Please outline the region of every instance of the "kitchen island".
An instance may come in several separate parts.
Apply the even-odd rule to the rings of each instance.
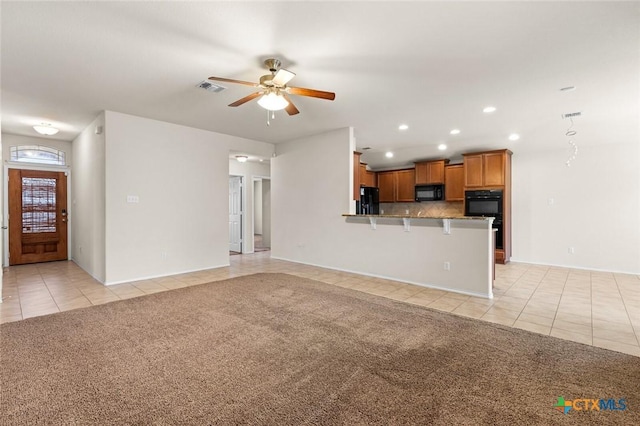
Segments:
[[[371,259],[366,267],[362,266],[355,268],[361,273],[464,294],[492,298],[494,258],[494,233],[492,227],[493,218],[456,216],[439,217],[414,215],[365,215],[343,214],[347,224],[355,228],[350,231],[356,233],[361,244],[360,253],[364,259]]]

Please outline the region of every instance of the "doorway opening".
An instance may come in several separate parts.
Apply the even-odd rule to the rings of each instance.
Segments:
[[[254,178],[253,185],[253,205],[254,209],[253,216],[253,226],[254,252],[269,251],[271,246],[271,239],[270,200],[271,202],[270,191],[271,187],[269,178]]]
[[[230,176],[229,181],[229,249],[230,255],[234,255],[241,254],[243,250],[242,229],[243,206],[242,199],[242,176]]]

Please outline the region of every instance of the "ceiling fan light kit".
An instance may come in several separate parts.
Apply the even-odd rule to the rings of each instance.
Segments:
[[[258,104],[263,108],[270,111],[276,111],[281,110],[287,107],[289,103],[281,94],[271,91],[262,96],[258,101]]]
[[[265,66],[269,69],[270,73],[259,78],[259,83],[255,83],[219,77],[209,77],[209,80],[240,84],[255,87],[260,90],[229,104],[230,107],[236,107],[259,97],[258,104],[263,108],[271,112],[285,109],[288,115],[294,115],[300,113],[288,96],[289,94],[331,100],[335,100],[335,93],[311,89],[292,87],[286,85],[296,74],[290,71],[281,68],[281,63],[278,59],[272,58],[264,61]]]

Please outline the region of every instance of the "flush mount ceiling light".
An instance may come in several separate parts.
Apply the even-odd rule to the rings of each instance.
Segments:
[[[235,157],[237,161],[243,163],[247,162],[248,158],[247,156],[243,155],[236,155]]]
[[[394,156],[393,152],[389,152],[391,151],[387,152],[386,151],[385,156],[388,158],[392,158]]]
[[[399,125],[398,129],[402,131],[405,130],[406,130],[410,127],[406,124],[403,124]]]
[[[492,113],[496,111],[496,107],[492,106],[488,106],[483,109],[484,114],[485,113]]]
[[[270,111],[276,111],[281,110],[287,107],[289,103],[280,92],[277,93],[273,91],[269,91],[258,100],[258,104],[263,108]]]
[[[60,130],[52,126],[52,125],[48,123],[40,123],[42,124],[33,126],[34,130],[40,134],[42,135],[51,136],[57,134]]]
[[[447,149],[447,145],[445,144],[440,144],[439,146],[438,144],[438,149],[442,151]]]
[[[515,133],[513,133],[509,135],[508,138],[510,141],[515,141],[520,139],[520,135]]]
[[[460,134],[461,131],[458,129],[452,129],[450,132],[451,135],[455,135]]]

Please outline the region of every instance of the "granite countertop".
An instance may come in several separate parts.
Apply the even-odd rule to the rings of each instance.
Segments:
[[[342,217],[352,217],[391,218],[395,218],[422,219],[445,219],[468,220],[486,220],[493,219],[493,217],[486,217],[464,216],[429,216],[407,215],[399,215],[381,214],[377,215],[357,214],[343,214]]]

